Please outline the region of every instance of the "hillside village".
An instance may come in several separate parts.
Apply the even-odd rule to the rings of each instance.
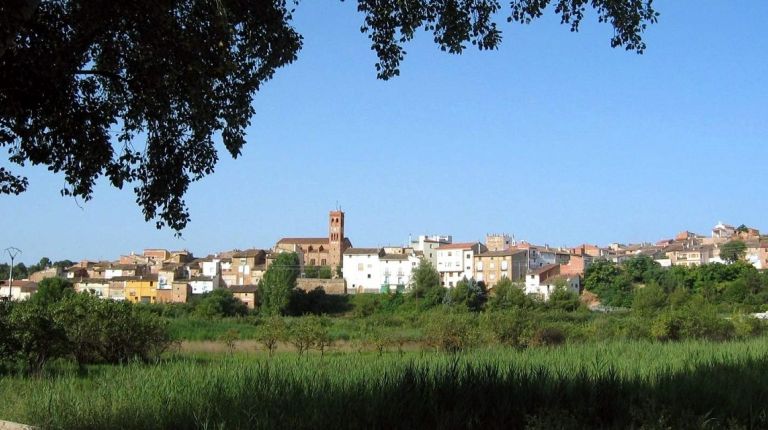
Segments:
[[[620,263],[635,256],[649,256],[663,267],[679,265],[688,266],[728,262],[720,256],[722,245],[737,240],[744,244],[742,258],[759,269],[768,268],[768,241],[757,229],[744,226],[736,227],[719,222],[707,236],[685,231],[672,238],[652,243],[630,244],[612,244],[603,247],[586,244],[571,248],[559,248],[519,241],[509,234],[488,234],[484,242],[457,242],[449,235],[419,235],[404,246],[356,247],[344,233],[345,213],[336,209],[328,215],[328,235],[321,237],[283,237],[268,249],[233,250],[196,258],[189,250],[144,249],[140,254],[132,252],[113,261],[81,261],[68,267],[50,267],[30,274],[28,279],[0,280],[0,299],[25,300],[37,290],[37,283],[48,277],[63,277],[72,282],[76,291],[89,291],[99,297],[141,303],[182,303],[218,288],[226,288],[250,308],[257,307],[258,285],[264,274],[279,254],[289,252],[298,254],[300,274],[296,287],[308,291],[321,287],[327,294],[353,294],[377,292],[407,291],[411,285],[411,275],[422,259],[430,262],[438,272],[443,286],[451,288],[464,278],[482,282],[490,291],[501,280],[507,278],[524,287],[525,292],[546,300],[557,284],[579,294],[586,269],[598,258]]]

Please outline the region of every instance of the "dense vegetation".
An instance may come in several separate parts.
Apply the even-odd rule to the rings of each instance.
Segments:
[[[768,272],[760,272],[751,265],[741,261],[728,265],[716,263],[690,267],[678,266],[663,268],[650,257],[642,256],[632,258],[619,265],[606,260],[598,260],[588,267],[584,281],[585,288],[598,295],[604,305],[619,307],[634,307],[635,296],[645,288],[650,288],[659,297],[664,296],[664,303],[672,306],[691,297],[698,297],[708,304],[717,306],[722,311],[744,310],[753,312],[762,311],[768,300]],[[648,294],[640,300],[647,299]]]
[[[135,305],[99,299],[87,293],[74,294],[70,283],[60,279],[44,280],[28,302],[4,303],[0,309],[0,358],[5,375],[0,382],[0,416],[49,428],[361,428],[472,428],[642,428],[760,428],[768,425],[768,379],[768,337],[762,335],[766,326],[749,312],[766,310],[766,275],[742,263],[663,269],[646,257],[633,258],[619,265],[599,260],[588,270],[584,284],[602,300],[603,312],[591,311],[576,295],[559,288],[546,302],[524,294],[520,286],[505,280],[489,292],[483,284],[466,279],[450,290],[441,287],[433,267],[425,263],[417,268],[411,293],[331,296],[319,289],[309,292],[293,289],[297,271],[289,254],[261,284],[261,308],[249,310],[227,290],[217,290],[184,304]],[[174,340],[212,340],[222,347],[206,354],[173,348]]]
[[[59,278],[51,278],[40,282],[38,292],[25,302],[0,302],[0,368],[7,371],[21,368],[27,373],[40,374],[48,362],[60,358],[71,358],[82,370],[86,364],[102,363],[126,363],[132,360],[148,361],[157,359],[172,343],[165,321],[139,307],[126,302],[103,300],[87,293],[77,294],[73,292],[71,284]]]
[[[744,342],[714,344],[697,341],[667,344],[642,341],[527,349],[481,349],[470,354],[416,353],[378,355],[353,353],[299,356],[279,353],[270,359],[265,355],[173,355],[160,365],[131,364],[123,367],[95,368],[84,377],[72,368],[61,368],[52,379],[7,377],[0,380],[0,416],[49,428],[85,429],[208,428],[458,428],[765,428],[768,424],[768,340],[763,338]]]

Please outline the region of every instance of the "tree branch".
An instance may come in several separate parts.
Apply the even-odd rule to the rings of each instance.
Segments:
[[[92,75],[101,76],[109,78],[113,80],[120,80],[128,84],[129,80],[119,74],[107,71],[95,70],[77,70],[74,74],[83,75]]]

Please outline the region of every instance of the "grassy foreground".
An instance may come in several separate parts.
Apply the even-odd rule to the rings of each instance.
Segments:
[[[156,365],[99,366],[89,368],[87,376],[78,374],[75,368],[60,370],[44,378],[6,376],[0,380],[0,417],[48,428],[84,429],[207,428],[645,428],[768,428],[768,337],[741,342],[711,343],[693,341],[670,344],[625,341],[600,344],[577,344],[554,348],[532,348],[522,351],[506,349],[475,350],[457,355],[432,353],[376,354],[341,353],[300,357],[293,353],[279,354],[270,359],[263,355],[175,355]]]

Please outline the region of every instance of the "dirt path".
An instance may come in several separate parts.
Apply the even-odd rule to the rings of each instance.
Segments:
[[[191,352],[222,353],[229,352],[229,348],[224,341],[182,341],[179,350],[182,352]],[[266,349],[258,341],[252,340],[239,340],[234,343],[234,352],[266,352]],[[336,341],[326,351],[341,352],[356,352],[361,349],[358,343],[347,341]],[[402,350],[409,351],[417,351],[425,348],[420,343],[412,342],[404,345]],[[281,352],[296,351],[295,347],[289,343],[285,342],[278,343],[277,351]],[[386,348],[389,351],[396,351],[397,347]],[[374,348],[366,346],[365,351],[372,351]]]

